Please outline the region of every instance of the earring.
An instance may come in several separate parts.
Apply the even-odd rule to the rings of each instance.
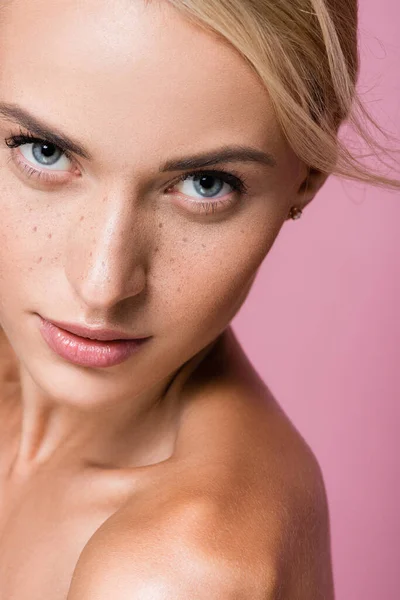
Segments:
[[[290,210],[288,219],[298,220],[297,219],[301,218],[303,212],[302,209],[301,209],[297,207],[292,207]]]

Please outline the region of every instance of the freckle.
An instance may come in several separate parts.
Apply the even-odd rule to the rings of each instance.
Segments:
[[[34,270],[33,269],[32,267],[29,267],[29,270],[30,272]]]
[[[34,228],[33,226],[33,231],[36,232],[37,232],[37,228],[38,229],[36,225]]]
[[[29,208],[29,212],[32,212],[33,209],[31,208],[33,207]]]
[[[81,216],[80,218],[80,222],[82,222],[84,220],[84,216]]]
[[[185,242],[187,242],[187,238],[185,236],[182,241]]]
[[[158,253],[159,252],[159,248],[157,246],[155,249],[155,253]]]
[[[158,227],[161,229],[163,227],[163,223],[159,223]]]
[[[201,247],[206,248],[206,245],[204,244],[201,245],[203,246]]]
[[[172,257],[170,260],[170,263],[174,263],[175,261],[174,257],[173,259]]]
[[[61,256],[61,253],[59,253],[51,259],[51,264],[53,264],[59,260]]]
[[[52,238],[52,234],[50,232],[48,235],[49,240],[50,239]]]
[[[241,233],[244,233],[244,231],[245,230],[241,229]]]
[[[178,286],[177,290],[180,294],[181,291],[181,288],[179,287]]]

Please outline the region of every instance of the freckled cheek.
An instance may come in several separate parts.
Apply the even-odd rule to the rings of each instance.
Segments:
[[[47,264],[57,253],[57,234],[54,228],[39,215],[28,207],[24,207],[24,210],[3,210],[3,217],[0,222],[0,242],[4,251],[0,253],[0,269],[3,279],[6,273],[29,273],[42,264]]]
[[[163,312],[166,319],[175,323],[178,315],[180,325],[186,324],[192,329],[216,328],[225,321],[229,322],[239,308],[238,303],[249,283],[259,267],[267,251],[265,242],[252,244],[249,240],[248,231],[244,229],[233,238],[226,239],[224,243],[211,243],[206,240],[192,244],[188,241],[187,246],[181,245],[181,252],[166,252],[160,261],[158,275],[155,274],[155,285],[158,290],[158,300],[163,306]]]

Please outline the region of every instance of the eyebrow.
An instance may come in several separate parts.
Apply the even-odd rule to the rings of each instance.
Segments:
[[[202,167],[206,167],[220,163],[237,162],[254,162],[263,164],[272,167],[277,165],[276,159],[270,154],[255,148],[239,145],[234,146],[226,146],[214,151],[198,154],[180,159],[167,161],[160,169],[160,171],[188,170]]]
[[[181,158],[169,160],[160,166],[159,172],[163,172],[198,169],[222,163],[237,162],[253,162],[273,167],[277,166],[277,161],[273,155],[252,147],[237,145],[232,146],[224,146],[220,149]],[[70,152],[89,160],[91,160],[91,153],[80,144],[56,129],[50,127],[27,111],[16,105],[0,102],[0,118],[15,121],[37,136],[57,146],[64,151]]]

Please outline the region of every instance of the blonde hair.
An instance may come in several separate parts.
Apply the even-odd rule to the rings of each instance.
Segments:
[[[383,134],[387,140],[394,138],[384,131],[369,114],[359,98],[356,88],[359,71],[359,59],[357,33],[358,17],[357,0],[168,0],[170,4],[192,22],[221,36],[237,50],[255,71],[267,88],[282,130],[294,152],[309,167],[325,173],[389,188],[400,189],[400,180],[389,178],[365,165],[362,159],[373,155],[387,167],[394,156],[369,131],[368,126],[372,125],[378,134]],[[370,153],[357,156],[340,140],[339,127],[345,122],[352,126],[360,140],[366,143]]]

